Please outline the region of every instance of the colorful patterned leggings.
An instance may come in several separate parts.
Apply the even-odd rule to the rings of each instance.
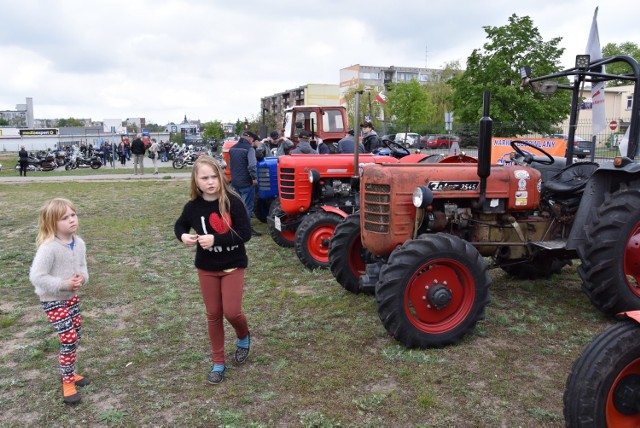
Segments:
[[[77,342],[80,337],[81,331],[81,321],[78,295],[69,300],[41,302],[43,309],[59,338],[60,342],[59,361],[62,378],[62,382],[66,384],[70,383],[74,383],[74,374],[76,371],[76,356]]]

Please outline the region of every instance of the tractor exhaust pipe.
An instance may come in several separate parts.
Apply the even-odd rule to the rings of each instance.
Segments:
[[[483,94],[483,116],[480,120],[479,129],[479,137],[478,164],[477,173],[480,179],[480,204],[484,203],[487,179],[490,175],[491,157],[492,131],[492,120],[489,115],[490,95],[490,91],[485,91]]]

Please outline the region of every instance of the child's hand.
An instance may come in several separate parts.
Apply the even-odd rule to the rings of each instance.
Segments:
[[[72,277],[67,280],[67,282],[69,286],[70,291],[76,292],[82,285],[84,282],[84,278],[81,274],[77,273],[75,273]]]
[[[186,234],[182,234],[181,239],[184,244],[189,247],[195,246],[198,241],[198,235],[193,235],[185,233]]]
[[[206,234],[208,235],[199,235],[197,239],[197,241],[203,249],[207,250],[213,247],[214,240],[214,236],[210,234]]]

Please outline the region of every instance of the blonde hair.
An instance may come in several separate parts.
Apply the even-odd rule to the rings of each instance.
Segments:
[[[55,198],[47,202],[39,209],[38,226],[38,233],[36,239],[36,246],[39,246],[45,242],[54,239],[57,232],[57,222],[65,215],[68,207],[69,208],[76,213],[77,211],[74,205],[70,200],[63,198]]]
[[[195,163],[194,163],[191,176],[190,193],[191,201],[196,199],[203,194],[198,187],[196,178],[200,165],[209,165],[218,176],[220,184],[218,195],[220,214],[222,216],[230,210],[229,194],[231,193],[236,194],[224,175],[224,171],[220,163],[211,156],[207,155],[199,156]]]

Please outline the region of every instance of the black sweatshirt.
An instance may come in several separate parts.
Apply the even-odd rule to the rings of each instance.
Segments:
[[[251,226],[247,211],[241,199],[234,194],[229,194],[230,206],[230,217],[231,231],[227,229],[220,215],[218,201],[206,201],[200,197],[185,204],[182,214],[175,223],[174,230],[177,239],[181,240],[182,234],[187,233],[192,229],[199,235],[214,234],[214,245],[212,251],[202,249],[201,245],[196,245],[195,266],[200,269],[211,271],[220,271],[233,268],[245,268],[249,265],[244,243],[251,239]]]

